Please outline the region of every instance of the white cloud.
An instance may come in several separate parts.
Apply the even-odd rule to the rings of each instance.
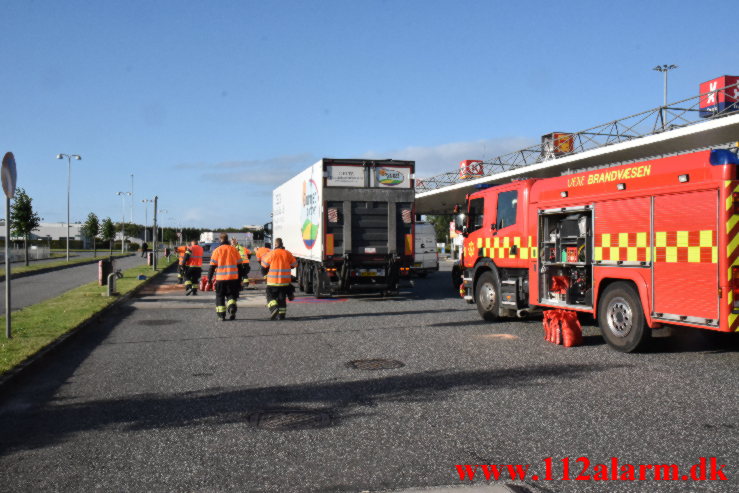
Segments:
[[[238,183],[273,186],[280,184],[314,163],[318,159],[309,153],[296,154],[279,156],[264,159],[229,161],[214,163],[184,163],[176,165],[176,169],[192,169],[201,171],[200,180],[223,183]]]
[[[416,162],[416,177],[427,177],[446,172],[457,170],[460,161],[467,159],[479,159],[488,160],[504,154],[528,147],[537,143],[535,139],[523,137],[505,138],[484,139],[473,141],[448,143],[430,147],[412,146],[401,149],[381,152],[375,151],[369,151],[360,157],[371,159],[385,159],[412,160]]]

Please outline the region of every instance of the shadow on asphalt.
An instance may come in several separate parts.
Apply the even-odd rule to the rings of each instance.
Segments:
[[[0,446],[0,456],[16,451],[46,447],[62,442],[70,435],[80,432],[111,429],[134,432],[172,428],[249,422],[252,414],[266,410],[291,412],[300,409],[329,414],[330,420],[319,427],[337,427],[359,417],[376,414],[372,410],[381,404],[441,401],[454,398],[458,392],[502,390],[548,385],[549,380],[568,379],[574,381],[588,379],[596,372],[607,372],[626,365],[614,364],[551,364],[492,370],[457,371],[445,370],[398,374],[352,381],[327,381],[305,384],[230,389],[218,388],[172,394],[146,394],[117,399],[104,399],[81,403],[65,404],[63,400],[50,401],[55,389],[51,385],[44,390],[42,407],[30,410],[5,409]],[[51,369],[57,377],[54,386],[61,385],[87,354],[96,337],[85,344],[86,350],[71,355]],[[33,413],[33,420],[28,419],[28,413]]]
[[[435,313],[465,312],[469,310],[463,308],[458,309],[419,310],[395,311],[369,312],[363,313],[348,313],[294,316],[288,315],[288,320],[297,321],[308,321],[350,318],[381,317],[412,315],[417,315]],[[263,321],[267,319],[266,315],[264,319],[257,319]]]

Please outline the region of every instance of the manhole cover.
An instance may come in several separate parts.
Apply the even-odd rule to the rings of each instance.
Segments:
[[[176,324],[179,320],[169,319],[155,319],[153,320],[144,320],[140,322],[141,325],[152,326],[159,326]]]
[[[259,428],[278,431],[285,430],[291,430],[311,428],[316,428],[327,425],[330,421],[330,417],[327,413],[323,412],[307,410],[277,410],[275,411],[264,411],[251,414],[248,419],[249,423]]]
[[[401,362],[396,360],[382,359],[367,359],[365,360],[355,360],[347,363],[347,366],[351,368],[363,370],[373,370],[396,369],[406,366]]]

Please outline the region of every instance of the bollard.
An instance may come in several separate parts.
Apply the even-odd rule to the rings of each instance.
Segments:
[[[109,297],[113,296],[118,294],[117,293],[115,288],[116,280],[116,273],[112,273],[108,275],[107,280],[107,296]]]

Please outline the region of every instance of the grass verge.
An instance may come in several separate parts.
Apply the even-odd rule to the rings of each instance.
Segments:
[[[33,263],[29,266],[15,267],[11,266],[11,273],[14,274],[26,273],[38,270],[85,263],[90,263],[95,260],[99,260],[110,257],[108,254],[102,255],[102,254],[95,257],[88,257],[72,259],[67,263],[66,259],[55,262]],[[131,253],[120,254],[122,253],[114,253],[112,257],[117,257],[129,255]],[[5,276],[5,270],[3,267],[0,271],[0,276]]]
[[[98,282],[92,282],[71,290],[57,297],[12,312],[12,338],[7,340],[4,333],[5,316],[0,316],[0,327],[2,331],[0,335],[0,375],[4,374],[36,353],[64,334],[81,324],[119,298],[102,296],[107,290],[107,286],[98,286]],[[153,273],[151,267],[144,265],[123,271],[124,278],[117,280],[116,288],[121,296],[147,281],[136,279],[141,274],[151,277]],[[169,262],[163,257],[158,266],[162,270],[177,260],[173,257]]]

